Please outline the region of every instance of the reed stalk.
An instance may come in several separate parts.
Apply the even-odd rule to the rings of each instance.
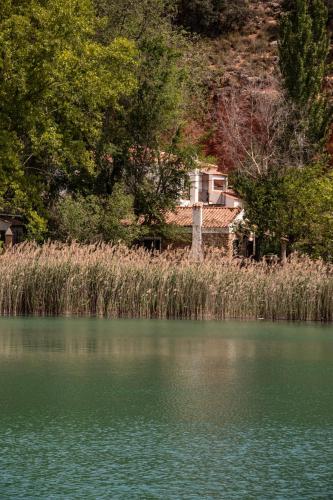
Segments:
[[[192,260],[189,251],[170,251],[159,254],[151,254],[143,250],[104,244],[89,245],[50,243],[40,246],[28,243],[15,247],[0,256],[0,315],[28,315],[45,316],[70,315],[115,318],[231,319],[252,319],[322,321],[329,322],[333,320],[333,267],[329,264],[295,256],[285,265],[248,262],[226,259],[217,251],[212,251],[199,263]]]

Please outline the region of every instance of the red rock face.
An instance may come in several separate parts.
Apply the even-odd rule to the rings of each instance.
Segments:
[[[280,119],[276,114],[273,120],[272,113],[276,113],[275,107],[283,98],[278,61],[278,26],[282,0],[270,1],[250,1],[251,12],[248,21],[241,32],[206,41],[206,50],[211,74],[206,81],[210,94],[209,102],[204,117],[201,122],[193,120],[188,126],[186,134],[190,141],[201,144],[204,155],[212,157],[222,172],[229,172],[238,166],[253,144],[265,151],[272,146],[272,129],[275,125],[274,120]],[[333,31],[333,0],[328,0],[330,16],[330,27]],[[333,76],[328,76],[326,84],[329,91],[333,95]],[[333,159],[333,129],[327,148]],[[333,62],[333,50],[331,57]]]
[[[222,171],[229,171],[236,167],[244,151],[243,144],[247,146],[250,139],[250,133],[261,135],[267,123],[262,123],[261,110],[253,114],[253,103],[249,95],[255,91],[268,94],[276,95],[279,87],[279,81],[277,53],[277,31],[278,19],[280,12],[281,0],[260,2],[252,1],[250,5],[251,12],[248,20],[242,32],[232,34],[227,37],[223,36],[214,40],[207,41],[206,51],[209,55],[209,67],[211,71],[211,76],[207,81],[207,86],[210,90],[210,100],[202,123],[191,123],[188,127],[187,136],[197,142],[201,143],[204,153],[209,156],[213,156]],[[235,124],[235,109],[238,113],[237,122],[239,136],[237,142],[233,138],[232,129]]]

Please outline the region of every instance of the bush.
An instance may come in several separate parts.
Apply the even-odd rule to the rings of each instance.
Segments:
[[[179,0],[178,7],[178,12],[176,18],[176,23],[193,32],[206,35],[212,37],[241,28],[244,24],[249,14],[248,0],[234,0],[230,1],[226,0]]]
[[[54,236],[63,240],[74,240],[85,243],[94,242],[101,240],[108,242],[112,241],[114,242],[121,241],[128,244],[138,237],[139,231],[133,211],[133,200],[131,196],[125,194],[121,185],[117,185],[112,196],[101,196],[91,195],[84,197],[80,195],[76,197],[68,196],[64,197],[58,204],[55,209],[54,220],[56,228]]]

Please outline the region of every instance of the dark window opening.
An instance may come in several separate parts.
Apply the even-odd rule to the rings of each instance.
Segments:
[[[223,191],[224,189],[224,181],[219,179],[215,179],[213,185],[214,190],[217,191]]]
[[[140,246],[144,247],[146,250],[151,251],[161,251],[162,243],[162,241],[160,237],[146,237],[148,238],[143,238],[140,242]]]
[[[237,239],[236,238],[233,242],[233,256],[236,257],[240,255],[241,253],[241,245],[239,240]]]

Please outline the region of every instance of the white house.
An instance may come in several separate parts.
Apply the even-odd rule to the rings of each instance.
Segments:
[[[187,231],[192,233],[192,251],[199,256],[204,247],[211,246],[224,249],[227,256],[231,256],[238,252],[239,242],[237,228],[242,222],[244,214],[242,201],[228,185],[228,175],[223,173],[214,165],[199,163],[197,169],[190,173],[190,185],[189,196],[184,196],[179,202],[179,207],[174,211],[166,213],[166,222],[183,228]]]

